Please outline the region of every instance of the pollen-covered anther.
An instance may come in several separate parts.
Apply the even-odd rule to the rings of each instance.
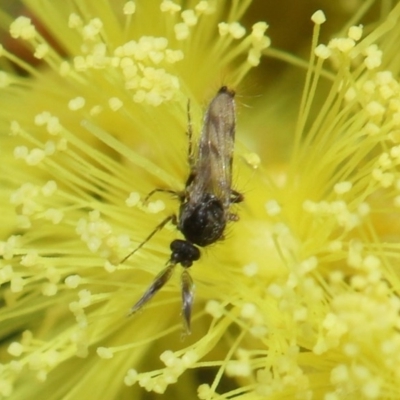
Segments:
[[[197,15],[205,14],[209,14],[213,12],[214,10],[214,9],[210,3],[206,0],[201,0],[196,4],[194,8]]]
[[[92,116],[96,116],[100,114],[103,110],[103,106],[99,105],[97,105],[93,106],[89,111],[89,114]]]
[[[9,86],[13,81],[13,79],[12,75],[7,73],[3,71],[0,71],[0,88],[5,88]]]
[[[84,290],[79,291],[78,295],[79,297],[79,304],[81,308],[85,308],[91,305],[92,301],[92,295],[90,291],[86,289],[82,289]]]
[[[93,211],[89,213],[89,220],[82,218],[78,221],[76,229],[77,234],[78,234],[83,242],[85,242],[88,247],[93,253],[97,253],[104,258],[109,258],[111,254],[113,254],[116,249],[118,242],[118,238],[113,233],[111,225],[103,220],[101,219],[99,211]]]
[[[299,274],[304,275],[305,275],[316,269],[318,265],[318,261],[317,257],[313,256],[303,261],[298,265],[298,270]]]
[[[83,39],[87,41],[93,41],[97,38],[100,33],[102,28],[103,28],[103,22],[98,18],[92,18],[87,25],[83,26],[82,33]]]
[[[81,18],[78,14],[74,13],[72,13],[69,15],[68,22],[68,27],[74,29],[79,28],[83,26],[83,22]]]
[[[185,368],[189,368],[193,366],[198,360],[199,358],[199,354],[194,350],[187,350],[181,358],[184,366]]]
[[[268,294],[277,299],[282,298],[283,294],[284,294],[284,290],[282,286],[276,283],[273,283],[269,285],[266,291]]]
[[[360,217],[365,217],[370,214],[371,210],[371,208],[369,204],[365,202],[361,203],[360,203],[357,208],[357,212]]]
[[[37,45],[34,53],[34,57],[38,59],[43,59],[48,53],[50,49],[49,45],[46,43],[41,43]]]
[[[82,279],[79,275],[69,275],[65,280],[65,285],[69,288],[74,289],[78,287],[81,283]]]
[[[298,322],[302,322],[307,321],[308,315],[309,317],[308,309],[305,307],[296,307],[293,311],[293,313],[292,313],[294,321]]]
[[[349,181],[343,181],[334,185],[334,192],[339,195],[341,195],[349,192],[352,188],[352,183]]]
[[[252,27],[252,31],[251,35],[253,39],[260,40],[263,38],[265,33],[268,28],[268,24],[266,22],[262,21],[255,23]]]
[[[176,364],[179,359],[180,358],[176,357],[175,353],[170,350],[165,350],[160,356],[160,360],[168,367],[172,367]]]
[[[390,85],[391,87],[398,88],[399,86],[399,82],[394,78],[393,73],[394,72],[386,70],[384,71],[380,71],[376,73],[375,80],[379,85]]]
[[[30,250],[27,254],[22,257],[21,260],[20,264],[26,267],[30,267],[37,266],[40,262],[40,257],[36,251],[32,250]]]
[[[28,358],[28,366],[30,370],[35,371],[36,371],[36,378],[40,381],[45,381],[47,377],[47,371],[48,367],[46,361],[45,355],[42,352],[38,351],[30,354]]]
[[[356,43],[353,39],[349,38],[335,38],[331,39],[328,45],[328,47],[334,50],[335,49],[342,53],[348,53],[354,48]]]
[[[355,88],[353,87],[351,87],[347,89],[344,95],[345,100],[349,103],[357,98],[357,92]]]
[[[96,350],[97,355],[101,358],[104,359],[109,359],[113,358],[114,354],[112,350],[110,348],[106,347],[98,347]]]
[[[365,109],[367,112],[371,117],[382,116],[386,111],[386,107],[377,101],[370,101],[365,107]]]
[[[84,98],[80,96],[70,100],[68,104],[68,108],[72,111],[76,111],[81,109],[84,107],[86,102]]]
[[[260,166],[261,160],[260,156],[256,153],[245,153],[243,156],[244,159],[248,165],[255,169],[256,169]]]
[[[261,59],[262,53],[257,49],[253,48],[249,50],[247,58],[247,62],[253,67],[255,67],[259,65]]]
[[[15,158],[16,159],[25,159],[29,153],[29,149],[25,146],[16,146],[13,153]]]
[[[311,19],[315,24],[320,25],[326,22],[326,17],[323,11],[321,10],[317,10],[311,17]]]
[[[143,388],[148,392],[150,392],[154,390],[155,380],[150,376],[142,374],[138,380],[138,382],[139,386]]]
[[[155,214],[165,210],[165,203],[161,200],[155,200],[157,201],[147,203],[145,209],[148,213]]]
[[[89,66],[88,65],[86,61],[85,57],[81,56],[75,56],[73,59],[73,64],[76,71],[82,72],[87,70]]]
[[[367,69],[372,70],[377,68],[381,65],[382,61],[382,52],[375,43],[372,45],[368,46],[364,52],[366,56],[364,63],[367,68]]]
[[[184,53],[180,50],[176,50],[166,49],[165,54],[165,61],[171,64],[177,63],[177,62],[181,61],[184,57]]]
[[[347,328],[343,322],[333,313],[328,313],[323,321],[323,322],[322,326],[327,330],[332,330],[336,332],[340,335],[344,334],[348,329]]]
[[[112,273],[116,271],[117,270],[117,266],[107,260],[104,263],[104,268],[108,273]]]
[[[314,53],[318,58],[320,58],[324,60],[328,59],[331,55],[332,54],[332,50],[330,48],[323,44],[320,44],[315,48]]]
[[[197,24],[198,20],[198,18],[194,11],[195,10],[184,10],[181,14],[181,16],[184,22],[187,26],[194,26]]]
[[[5,265],[0,268],[0,285],[4,283],[10,282],[14,275],[14,271],[11,265],[9,264]],[[1,251],[0,253],[1,255]]]
[[[361,39],[363,32],[363,25],[360,25],[356,26],[351,26],[348,31],[348,37],[354,40],[354,41],[358,41]]]
[[[127,387],[132,386],[137,382],[138,376],[138,372],[134,369],[132,368],[128,370],[124,378],[124,382]]]
[[[9,260],[13,258],[16,248],[19,247],[19,236],[11,235],[4,241],[0,241],[0,257],[1,255],[4,260]]]
[[[123,13],[126,15],[131,15],[135,13],[136,9],[136,5],[134,1],[128,1],[124,4],[123,9]]]
[[[205,400],[211,398],[215,395],[215,393],[208,384],[202,384],[198,386],[197,393],[199,399],[201,400]]]
[[[354,357],[358,355],[360,352],[360,346],[357,344],[348,342],[343,345],[343,350],[346,355],[350,357]]]
[[[125,204],[129,207],[134,207],[139,204],[141,197],[139,193],[137,192],[132,192],[128,195],[130,196],[125,200]]]
[[[180,11],[182,7],[170,0],[163,0],[160,5],[160,8],[161,12],[170,13],[170,14],[174,14]]]
[[[174,26],[175,37],[179,42],[188,38],[190,33],[189,26],[184,23],[178,23]]]
[[[382,383],[379,377],[375,377],[375,372],[370,371],[366,366],[356,363],[352,363],[351,366],[341,364],[334,368],[332,370],[330,379],[332,384],[347,391],[352,390],[350,391],[360,390],[364,397],[372,400],[380,398],[382,394],[381,389]]]
[[[241,39],[246,34],[246,30],[240,23],[236,22],[230,23],[230,24],[222,22],[218,24],[219,32],[221,36],[224,36],[228,34],[233,38],[236,39]]]
[[[226,372],[228,376],[235,377],[247,377],[251,375],[252,373],[252,368],[250,362],[247,360],[232,360],[227,363],[226,368]]]
[[[20,124],[16,121],[14,120],[10,122],[10,135],[13,136],[21,135],[22,131]]]
[[[281,207],[277,201],[273,199],[270,200],[265,203],[265,209],[268,215],[270,216],[274,216],[279,215],[281,211]]]
[[[45,273],[45,277],[52,283],[57,284],[59,283],[61,279],[61,275],[60,271],[56,268],[52,266],[48,266],[46,269]]]
[[[46,127],[47,131],[50,135],[57,135],[61,133],[62,131],[62,126],[59,121],[58,117],[52,116],[48,119]]]
[[[222,317],[224,313],[224,309],[220,302],[219,302],[215,300],[209,300],[206,304],[205,309],[206,313],[207,313],[213,317],[213,318],[218,319]]]
[[[58,285],[53,283],[48,282],[43,284],[42,283],[41,289],[42,295],[50,297],[56,295],[58,291]]]
[[[45,151],[43,149],[37,148],[32,148],[28,153],[25,158],[25,161],[27,165],[34,166],[39,164],[45,159],[46,155]]]
[[[13,21],[10,26],[10,35],[15,39],[20,38],[24,40],[32,40],[35,38],[36,34],[36,30],[34,26],[32,24],[30,19],[26,17],[22,16],[20,16]]]
[[[122,100],[116,97],[113,97],[108,100],[108,104],[111,110],[113,111],[117,111],[123,107],[123,104]]]
[[[23,291],[25,284],[26,286],[26,281],[20,276],[19,276],[16,274],[14,274],[11,280],[10,285],[10,289],[12,293],[19,293]]]
[[[395,181],[396,177],[394,173],[388,172],[384,172],[379,166],[378,168],[374,168],[372,171],[372,177],[377,181],[378,181],[383,188],[387,188],[393,185]]]
[[[152,391],[159,394],[163,394],[167,388],[168,384],[168,383],[166,380],[164,375],[161,375],[154,378],[154,379]]]
[[[365,125],[364,129],[365,133],[370,136],[374,136],[379,134],[381,132],[381,128],[376,124],[372,122],[369,122]]]
[[[257,275],[259,270],[259,267],[257,263],[253,262],[254,263],[246,264],[247,265],[243,266],[242,271],[245,276],[249,277],[253,277]]]
[[[8,346],[7,351],[11,356],[17,357],[21,356],[24,351],[24,345],[18,342],[13,342]]]
[[[177,382],[180,376],[173,371],[169,369],[164,369],[162,377],[163,377],[163,381],[168,385],[173,384]]]
[[[240,313],[241,317],[245,319],[252,319],[256,317],[258,312],[256,305],[252,303],[244,303],[241,308]]]
[[[390,156],[386,151],[379,156],[378,161],[379,167],[383,169],[388,169],[392,167],[393,166],[393,162]]]

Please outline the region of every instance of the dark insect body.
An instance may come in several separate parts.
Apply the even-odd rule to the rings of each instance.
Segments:
[[[163,220],[155,229],[137,248],[121,261],[122,263],[138,250],[171,220],[185,238],[173,240],[170,245],[171,256],[165,269],[160,272],[143,295],[131,309],[129,315],[135,313],[157,293],[171,277],[175,266],[180,263],[183,268],[181,279],[182,301],[182,315],[186,333],[190,334],[190,323],[194,294],[194,285],[187,269],[200,257],[200,251],[198,247],[208,246],[222,238],[227,222],[238,220],[237,215],[230,212],[230,205],[243,201],[243,196],[231,188],[232,182],[232,167],[235,131],[235,109],[234,92],[223,86],[219,90],[209,105],[206,111],[201,135],[197,149],[193,150],[190,114],[188,109],[189,121],[188,131],[189,141],[189,157],[190,173],[183,192],[177,192],[165,189],[155,189],[146,197],[145,202],[156,192],[167,192],[177,196],[181,204],[178,215],[172,215]]]

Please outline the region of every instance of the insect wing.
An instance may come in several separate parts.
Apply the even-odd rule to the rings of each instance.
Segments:
[[[223,206],[227,208],[230,203],[231,194],[232,164],[235,130],[235,111],[234,92],[227,89],[227,87],[222,87],[211,102],[205,114],[203,129],[200,140],[198,152],[198,158],[196,161],[194,171],[194,178],[190,188],[190,200],[194,202],[198,201],[204,193],[212,193],[222,202]]]

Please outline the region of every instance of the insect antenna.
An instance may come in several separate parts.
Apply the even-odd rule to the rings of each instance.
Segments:
[[[192,307],[194,298],[194,286],[193,281],[186,267],[182,272],[181,279],[182,301],[182,310],[183,324],[187,335],[189,335],[191,332],[190,324]]]
[[[161,271],[156,277],[148,288],[142,296],[130,310],[127,316],[129,316],[135,313],[157,293],[168,281],[171,277],[175,267],[176,263],[169,262],[166,268]]]

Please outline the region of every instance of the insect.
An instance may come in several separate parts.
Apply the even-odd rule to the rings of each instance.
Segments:
[[[243,195],[232,189],[232,168],[235,132],[235,109],[234,92],[223,85],[210,103],[205,113],[203,126],[198,146],[194,150],[192,139],[192,130],[188,102],[188,131],[189,141],[188,158],[190,171],[183,191],[179,192],[166,189],[156,189],[149,193],[145,200],[146,202],[155,192],[167,192],[177,197],[180,202],[178,216],[172,215],[165,218],[139,246],[121,261],[122,263],[137,251],[170,221],[176,225],[178,230],[183,234],[184,239],[174,239],[170,245],[171,255],[166,267],[155,278],[143,295],[130,310],[129,315],[134,314],[158,292],[171,277],[176,265],[180,264],[183,268],[181,279],[182,303],[182,313],[184,328],[187,334],[190,334],[191,311],[194,299],[194,285],[188,269],[201,255],[199,247],[204,247],[214,243],[222,238],[227,222],[238,220],[238,216],[230,211],[230,205],[243,201]]]

